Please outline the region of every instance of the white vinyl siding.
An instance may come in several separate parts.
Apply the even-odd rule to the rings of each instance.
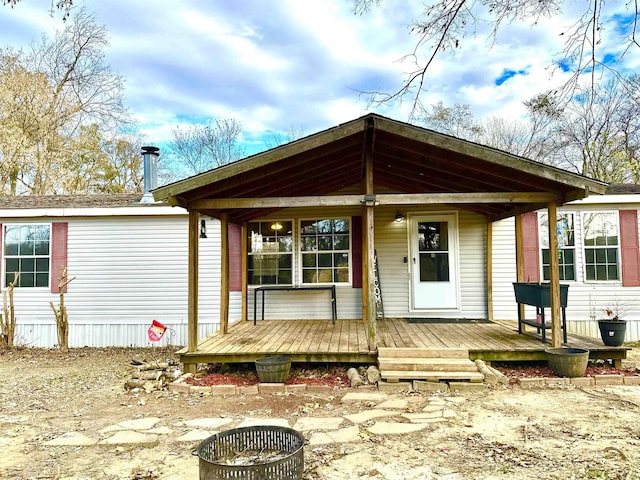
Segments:
[[[378,258],[380,280],[385,316],[403,318],[418,317],[461,318],[486,318],[486,222],[483,216],[463,211],[458,211],[458,225],[459,259],[456,259],[459,276],[460,299],[461,303],[459,310],[431,310],[411,311],[411,281],[410,277],[407,221],[408,215],[405,211],[405,221],[401,223],[394,222],[397,209],[387,208],[376,208],[376,222],[375,241]],[[423,213],[432,213],[439,210],[412,210],[408,212],[412,215]]]
[[[394,221],[397,209],[389,207],[376,207],[375,212],[375,247],[377,252],[380,281],[385,317],[394,317],[486,318],[486,222],[483,216],[459,211],[459,259],[461,306],[460,310],[446,311],[439,310],[410,312],[410,280],[408,260],[409,253],[408,246],[407,219],[400,223]],[[265,319],[331,319],[329,296],[328,291],[308,292],[275,292],[266,292]],[[336,285],[338,318],[362,318],[362,290],[348,285]],[[337,218],[362,215],[362,209],[345,207],[329,210],[324,208],[290,209],[279,213],[279,218]],[[253,319],[253,292],[250,288],[249,303],[249,316]],[[257,306],[259,320],[261,304],[259,294]],[[294,271],[298,268],[299,258],[295,258]]]
[[[65,298],[70,324],[69,346],[107,346],[150,345],[146,331],[154,318],[170,328],[161,344],[186,345],[188,246],[188,220],[186,216],[151,216],[72,218],[55,219],[68,222],[68,275],[75,278],[69,285]],[[17,325],[16,344],[50,347],[57,343],[54,318],[49,302],[59,303],[59,296],[43,289],[16,289],[14,293]],[[220,254],[219,221],[207,220],[208,238],[200,239],[199,304],[199,327],[202,336],[217,330],[219,325]],[[231,306],[230,320],[238,319],[240,315],[239,292],[233,292]]]
[[[561,283],[569,285],[568,296],[568,303],[566,311],[569,332],[596,338],[600,338],[596,319],[605,317],[604,309],[616,302],[626,307],[624,318],[627,322],[626,341],[640,341],[640,287],[623,287],[621,281],[593,282],[585,282],[583,254],[582,212],[611,211],[611,206],[605,202],[609,199],[615,200],[617,196],[604,196],[602,205],[594,205],[594,199],[590,198],[585,202],[574,202],[565,209],[558,209],[559,213],[566,210],[575,214],[576,272],[576,281],[562,281]],[[514,217],[494,223],[493,228],[493,311],[495,320],[517,320],[517,309],[512,283],[516,281],[515,226]],[[620,209],[631,210],[640,209],[640,204],[624,204]]]

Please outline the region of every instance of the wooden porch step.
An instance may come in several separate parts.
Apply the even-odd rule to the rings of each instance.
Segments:
[[[402,380],[424,380],[436,382],[449,380],[456,381],[483,382],[484,377],[478,370],[476,364],[469,359],[468,349],[460,348],[439,349],[433,348],[378,348],[378,363],[382,379],[391,382],[396,382]]]
[[[380,347],[378,350],[378,357],[381,358],[462,358],[469,359],[469,354],[468,349],[462,348],[444,348],[440,349],[432,348],[398,348]]]
[[[468,358],[382,358],[378,357],[378,364],[381,371],[431,371],[442,372],[446,371],[451,372],[478,372],[476,364]]]
[[[453,381],[468,381],[474,383],[481,383],[484,379],[484,375],[478,372],[449,372],[427,371],[383,371],[382,374],[382,378],[389,382],[397,382],[403,380],[423,380],[437,382],[450,380]]]

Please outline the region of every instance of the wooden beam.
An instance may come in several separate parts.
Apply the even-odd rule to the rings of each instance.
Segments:
[[[366,249],[367,257],[366,262],[367,266],[366,271],[367,273],[366,282],[363,286],[367,291],[367,315],[366,319],[368,327],[368,341],[369,351],[373,352],[377,350],[377,324],[375,298],[375,254],[374,231],[375,222],[374,217],[374,206],[367,206],[365,209],[365,229]]]
[[[368,262],[368,239],[366,227],[366,215],[367,207],[363,207],[363,233],[361,243],[362,257],[361,262],[362,268],[362,281],[361,296],[362,318],[367,323],[369,316],[369,290],[367,287],[368,277],[368,271],[369,267]]]
[[[241,312],[241,320],[246,321],[248,320],[248,226],[246,222],[242,224],[241,235],[242,235],[241,242],[241,285],[242,291],[241,295],[242,299]]]
[[[555,203],[550,203],[547,207],[548,212],[549,236],[549,264],[550,296],[550,304],[552,327],[552,344],[554,348],[562,347],[561,312],[560,295],[558,245],[557,224],[557,207]]]
[[[198,285],[199,241],[199,214],[195,211],[189,211],[188,222],[188,352],[196,352],[198,341]]]
[[[493,238],[493,226],[492,222],[487,222],[486,238],[486,273],[487,303],[487,319],[492,322],[493,318],[493,271],[492,267],[493,257],[493,244],[492,246]]]
[[[516,241],[516,278],[517,282],[523,282],[525,274],[524,264],[523,241],[523,233],[522,216],[519,214],[515,216],[515,231],[514,233]],[[524,318],[525,308],[524,304],[518,304],[519,318]],[[523,324],[522,329],[526,328]]]
[[[188,203],[184,198],[177,196],[171,196],[167,199],[170,206],[179,206],[184,208],[188,208]]]
[[[524,203],[545,203],[558,202],[563,199],[558,195],[546,192],[470,192],[468,193],[440,193],[418,194],[376,194],[376,201],[378,205],[413,205],[436,204],[472,204],[511,203],[515,204]],[[238,198],[204,199],[194,201],[189,204],[189,208],[198,210],[217,209],[232,209],[236,208],[249,209],[327,206],[355,206],[364,204],[364,195],[315,195],[310,196],[284,197]]]
[[[364,206],[364,230],[363,238],[365,241],[363,252],[365,256],[363,259],[363,265],[366,265],[366,276],[363,283],[363,290],[367,290],[366,297],[366,316],[362,318],[367,322],[367,340],[369,351],[373,352],[377,351],[377,320],[375,300],[375,218],[374,214],[375,202],[370,202],[364,203],[364,195],[362,199]],[[369,122],[368,128],[364,131],[363,160],[363,179],[365,196],[370,196],[374,194],[373,162],[374,135],[375,133],[373,122]]]
[[[229,314],[229,246],[228,237],[229,233],[228,226],[228,215],[224,213],[220,216],[221,260],[221,267],[220,272],[221,276],[220,293],[220,334],[228,334]]]

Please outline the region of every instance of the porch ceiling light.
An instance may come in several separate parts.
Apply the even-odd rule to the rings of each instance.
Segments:
[[[275,222],[271,225],[271,229],[275,231],[278,231],[282,229],[283,227],[283,225],[279,222]]]
[[[401,223],[404,221],[405,217],[402,213],[398,212],[397,212],[394,218],[394,222],[397,223]]]

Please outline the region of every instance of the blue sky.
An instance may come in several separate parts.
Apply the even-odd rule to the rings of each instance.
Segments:
[[[410,35],[409,23],[421,13],[422,3],[387,0],[367,15],[354,16],[352,0],[247,0],[221,1],[199,0],[109,0],[75,0],[78,6],[84,5],[108,31],[112,41],[105,58],[115,72],[125,76],[127,103],[148,144],[163,144],[176,126],[205,121],[210,118],[237,118],[243,125],[242,141],[248,154],[266,149],[264,140],[293,128],[311,134],[373,111],[406,122],[410,108],[409,103],[370,108],[360,90],[395,91],[413,66],[401,58],[413,50],[415,38]],[[502,30],[493,47],[482,34],[485,27],[479,26],[477,37],[467,37],[464,50],[439,57],[427,79],[428,91],[422,98],[423,104],[469,104],[478,119],[493,115],[517,119],[525,113],[521,102],[562,83],[569,73],[560,68],[552,75],[549,66],[558,60],[553,56],[563,49],[561,31],[575,21],[575,10],[583,7],[583,2],[570,2],[565,16],[539,22],[539,26],[512,25]],[[59,12],[49,16],[51,0],[24,0],[14,8],[0,6],[0,47],[24,48],[43,32],[50,36],[64,26]],[[622,22],[630,20],[622,2],[608,2],[606,16],[613,19],[605,30],[602,47],[608,62],[617,58],[623,47],[619,35],[624,33]],[[624,66],[630,72],[639,71],[640,57],[637,48],[627,55]]]

